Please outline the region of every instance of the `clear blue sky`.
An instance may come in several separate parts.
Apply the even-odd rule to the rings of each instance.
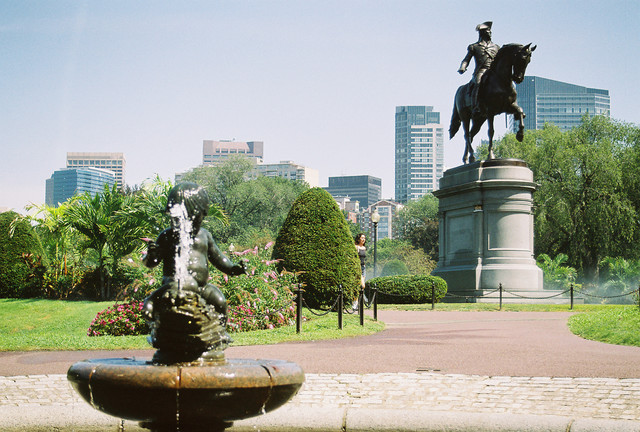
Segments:
[[[45,179],[64,165],[67,151],[125,152],[127,183],[136,184],[157,174],[166,178],[200,164],[203,139],[261,140],[265,142],[265,162],[289,160],[320,170],[321,186],[325,186],[329,176],[369,174],[383,178],[383,196],[393,198],[394,166],[394,112],[397,105],[433,105],[447,129],[456,88],[471,78],[470,71],[460,77],[456,72],[468,44],[477,40],[476,24],[492,19],[494,41],[500,45],[513,42],[538,44],[527,74],[610,90],[612,117],[640,125],[640,34],[640,1],[457,1],[243,0],[229,1],[22,1],[0,0],[0,138],[2,166],[0,170],[0,206],[20,210],[27,202],[44,203]],[[445,143],[445,160],[448,168],[460,164],[462,137]],[[504,115],[497,120],[497,134],[504,134]]]

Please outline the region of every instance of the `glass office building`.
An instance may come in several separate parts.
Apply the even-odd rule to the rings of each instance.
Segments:
[[[94,168],[110,170],[114,173],[117,184],[122,189],[125,184],[125,174],[126,162],[123,153],[117,152],[67,152],[66,168]]]
[[[525,76],[523,82],[515,86],[518,96],[518,103],[523,109],[526,115],[524,120],[525,130],[538,130],[543,128],[545,123],[552,123],[565,131],[581,124],[582,118],[586,113],[591,116],[596,115],[610,116],[610,98],[608,90],[590,88],[535,76]],[[511,115],[511,130],[516,133],[518,126]]]
[[[111,188],[116,182],[116,175],[113,171],[98,168],[89,167],[85,168],[73,168],[61,169],[54,172],[50,178],[46,180],[45,204],[56,207],[70,198],[77,194],[88,192],[93,196],[102,191],[106,183]]]
[[[440,122],[440,113],[434,111],[432,106],[397,106],[395,117],[395,201],[402,203],[417,199],[437,189],[444,170],[444,129]]]
[[[329,177],[328,180],[329,186],[324,188],[328,192],[335,198],[344,197],[349,197],[351,201],[358,201],[360,208],[365,208],[381,199],[381,179],[379,178],[367,175],[361,175],[357,176],[351,176]]]

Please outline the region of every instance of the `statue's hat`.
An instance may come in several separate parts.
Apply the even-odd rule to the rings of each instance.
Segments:
[[[476,27],[476,31],[480,31],[485,29],[489,29],[490,30],[492,26],[492,21],[488,21],[481,24],[478,24]]]

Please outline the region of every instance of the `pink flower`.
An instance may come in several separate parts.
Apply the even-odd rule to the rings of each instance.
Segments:
[[[228,276],[225,274],[224,273],[223,277],[226,283],[227,281],[228,283],[229,279]]]
[[[271,241],[269,242],[265,245],[264,250],[266,250],[270,248],[274,243],[275,242]]]

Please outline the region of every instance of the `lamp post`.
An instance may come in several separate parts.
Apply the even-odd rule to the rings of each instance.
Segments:
[[[373,222],[374,228],[374,265],[373,263],[374,268],[374,272],[373,276],[376,277],[377,275],[377,227],[378,223],[380,220],[380,215],[377,210],[377,208],[376,207],[371,215],[371,221]]]

